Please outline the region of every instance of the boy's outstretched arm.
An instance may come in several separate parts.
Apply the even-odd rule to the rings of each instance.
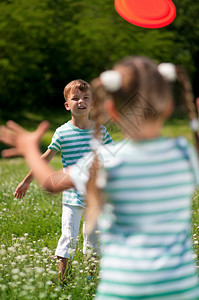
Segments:
[[[20,199],[25,196],[28,189],[32,181],[34,180],[34,176],[32,170],[30,170],[30,171],[25,177],[18,185],[15,191],[14,195],[16,198],[20,198]],[[47,149],[46,152],[40,157],[44,159],[49,163],[56,154],[58,152],[53,149]]]
[[[49,125],[46,121],[42,122],[34,132],[29,132],[25,130],[20,126],[13,121],[9,121],[6,126],[1,126],[0,131],[0,141],[13,147],[14,148],[3,150],[2,153],[2,157],[24,156],[27,163],[32,170],[33,174],[43,188],[52,193],[57,193],[69,188],[75,187],[74,186],[68,174],[68,172],[64,173],[61,171],[54,171],[48,164],[45,160],[41,158],[41,153],[38,146],[39,141]]]

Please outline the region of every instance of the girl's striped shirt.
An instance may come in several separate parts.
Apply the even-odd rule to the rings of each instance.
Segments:
[[[191,199],[195,187],[199,182],[199,165],[196,153],[190,144],[183,138],[172,139],[168,138],[159,138],[157,139],[135,143],[131,141],[125,140],[116,144],[113,149],[111,145],[108,150],[103,148],[99,151],[103,163],[106,180],[103,190],[105,194],[107,201],[99,221],[101,233],[101,244],[102,252],[100,280],[97,292],[97,300],[118,299],[145,299],[162,300],[166,299],[179,300],[184,299],[188,300],[199,299],[199,291],[198,278],[193,258],[191,234]],[[82,176],[81,161],[70,168],[70,176],[78,189],[85,193],[85,186],[88,176]]]
[[[57,128],[52,138],[51,144],[47,147],[50,149],[53,149],[61,152],[62,163],[64,169],[75,163],[82,157],[87,154],[91,151],[90,140],[92,139],[94,131],[94,123],[91,128],[86,130],[80,129],[72,125],[70,121],[69,121],[58,128]],[[80,206],[84,207],[84,198],[74,189],[70,189],[63,192],[63,195],[62,199],[63,203],[67,204]],[[113,143],[112,139],[104,126],[101,126],[101,139],[103,144],[108,144]]]

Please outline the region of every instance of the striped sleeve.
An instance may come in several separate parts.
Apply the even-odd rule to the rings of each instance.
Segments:
[[[94,156],[93,152],[90,152],[90,153],[86,155],[77,161],[77,163],[70,166],[69,167],[69,175],[74,185],[76,190],[78,191],[80,195],[85,195],[86,193],[86,185],[88,181],[89,177],[89,170],[91,165],[93,161]]]
[[[57,151],[61,151],[61,138],[59,133],[58,130],[56,130],[52,138],[52,140],[49,146],[48,145],[48,149],[53,149]]]
[[[199,162],[198,155],[196,152],[195,148],[183,137],[180,137],[176,139],[177,144],[179,148],[183,151],[185,155],[189,160],[191,165],[192,171],[194,175],[195,183],[195,185],[199,185]]]
[[[198,185],[199,185],[199,163],[198,156],[195,150],[191,144],[188,149],[189,156],[191,165],[193,170],[195,180],[195,184]]]
[[[106,126],[102,126],[103,132],[103,139],[102,140],[103,144],[114,144],[114,143],[109,133],[105,127]]]

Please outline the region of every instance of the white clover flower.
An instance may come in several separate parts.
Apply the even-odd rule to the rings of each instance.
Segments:
[[[57,298],[57,294],[55,293],[51,293],[50,296],[52,298]],[[61,298],[60,298],[58,299],[63,299]]]
[[[20,255],[16,257],[16,260],[19,261],[24,261],[27,257],[29,255],[24,254],[22,255]]]
[[[2,256],[6,254],[6,250],[4,249],[0,249],[0,255],[2,255]]]
[[[52,281],[48,280],[47,282],[46,280],[46,285],[50,285],[49,286],[53,284]]]
[[[46,247],[43,247],[42,250],[42,252],[48,252],[50,250]]]
[[[75,249],[69,248],[68,250],[68,254],[71,255],[73,255],[75,251]]]
[[[54,288],[54,291],[59,292],[61,289],[61,287],[57,286],[58,287]]]
[[[47,293],[46,292],[42,292],[39,294],[39,298],[42,299],[46,298],[47,297]]]
[[[80,264],[79,263],[79,262],[75,260],[71,263],[74,265]]]
[[[24,233],[25,238],[27,235],[28,237],[28,233]]]
[[[14,269],[12,269],[11,272],[13,274],[18,274],[20,271],[20,269],[16,268]]]
[[[44,268],[40,267],[35,267],[36,274],[37,273],[39,273],[40,274],[44,272],[45,271]]]
[[[20,292],[19,295],[21,297],[23,297],[27,295],[28,293],[28,292],[24,290]]]
[[[25,277],[27,275],[23,272],[21,272],[18,274],[22,277]]]
[[[50,269],[49,274],[53,275],[56,275],[58,273],[56,271],[51,270]]]
[[[0,290],[5,291],[7,288],[8,287],[4,284],[0,284]]]
[[[18,280],[19,278],[20,277],[16,274],[15,274],[13,275],[12,276],[13,280]]]
[[[86,252],[87,255],[92,255],[93,251],[92,249],[87,249]]]
[[[16,250],[15,249],[12,245],[11,247],[8,247],[8,251],[12,252]]]

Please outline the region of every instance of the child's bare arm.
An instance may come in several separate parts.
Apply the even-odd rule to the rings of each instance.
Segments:
[[[23,155],[27,163],[32,170],[33,175],[38,181],[42,186],[46,190],[51,192],[56,193],[60,192],[68,188],[74,187],[74,186],[68,174],[67,169],[65,174],[61,171],[54,171],[48,164],[46,160],[42,158],[39,149],[38,144],[42,136],[48,127],[48,123],[44,121],[39,126],[34,132],[29,132],[25,130],[13,121],[9,121],[6,126],[1,126],[0,137],[0,141],[13,147],[14,148],[3,150],[2,153],[2,157],[9,157]]]
[[[26,176],[18,185],[16,189],[14,194],[16,198],[20,198],[20,199],[25,196],[30,184],[34,179],[33,173],[31,169],[30,171]],[[47,161],[49,163],[54,156],[58,152],[53,149],[47,149],[46,151],[41,157]]]

